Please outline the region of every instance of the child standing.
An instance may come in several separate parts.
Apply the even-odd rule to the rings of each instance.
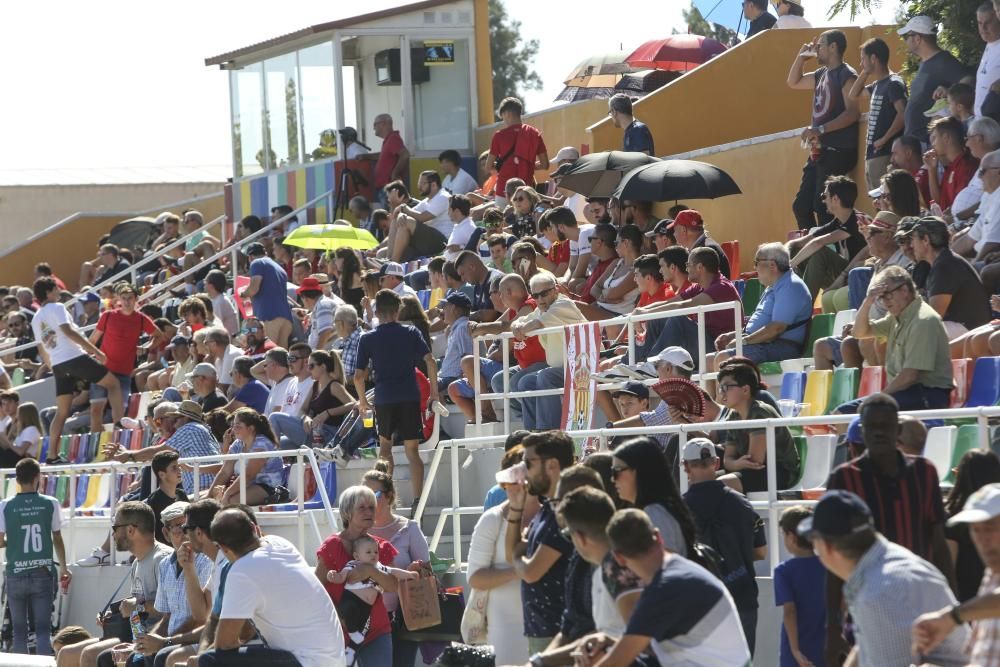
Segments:
[[[414,579],[420,577],[418,572],[396,568],[384,565],[379,562],[379,544],[372,536],[364,535],[354,541],[353,559],[340,571],[328,570],[326,577],[330,583],[345,584],[345,592],[338,606],[338,612],[348,637],[348,664],[352,664],[353,653],[364,641],[370,624],[371,610],[383,590],[370,578],[360,579],[361,575],[353,573],[356,564],[366,563],[399,580]]]
[[[796,528],[803,519],[812,515],[812,509],[801,505],[788,508],[781,515],[779,525],[783,532],[785,545],[793,557],[777,566],[774,573],[775,604],[783,607],[783,622],[780,651],[780,667],[825,667],[824,651],[826,616],[824,595],[826,578],[825,569],[813,552],[811,544],[797,535]]]

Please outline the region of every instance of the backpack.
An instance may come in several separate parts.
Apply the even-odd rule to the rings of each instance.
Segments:
[[[718,558],[718,570],[717,575],[728,588],[741,579],[754,573],[749,572],[744,561],[744,555],[739,534],[733,524],[720,520],[721,509],[716,512],[709,521],[700,522],[700,537],[703,543],[709,547]]]

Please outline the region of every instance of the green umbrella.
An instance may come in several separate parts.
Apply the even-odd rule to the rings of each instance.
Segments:
[[[283,240],[284,244],[308,249],[333,250],[344,247],[353,249],[366,250],[374,248],[379,244],[377,240],[369,231],[344,224],[319,224],[300,226],[294,230]]]

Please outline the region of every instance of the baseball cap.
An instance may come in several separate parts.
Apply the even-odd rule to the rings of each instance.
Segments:
[[[863,532],[867,530],[875,530],[870,510],[863,500],[855,494],[844,490],[827,491],[815,507],[813,515],[802,520],[797,527],[798,534],[807,539],[819,536],[840,537]]]
[[[882,190],[880,186],[872,190],[868,191],[868,195],[872,200],[879,199],[882,195]]]
[[[703,218],[698,211],[692,209],[688,209],[678,213],[672,224],[667,228],[671,229],[677,226],[681,226],[695,228],[699,228],[704,226]]]
[[[659,221],[653,228],[653,229],[645,233],[645,237],[653,237],[657,235],[665,235],[669,233],[674,221],[668,218],[666,218]]]
[[[850,423],[846,435],[846,439],[848,443],[863,444],[864,440],[861,425],[861,416],[855,416]]]
[[[165,349],[172,349],[176,347],[181,345],[186,346],[190,346],[190,342],[185,336],[179,335],[175,335]]]
[[[322,292],[322,286],[316,277],[309,276],[302,279],[299,287],[297,288],[296,293],[300,295],[304,292],[311,291],[316,292],[314,291]]]
[[[463,292],[459,291],[455,291],[445,297],[444,301],[450,304],[467,310],[471,310],[473,305],[471,299]]]
[[[684,348],[677,346],[670,346],[661,351],[660,353],[647,359],[650,363],[661,362],[666,362],[689,371],[694,371],[694,364],[691,356]]]
[[[190,379],[196,377],[216,377],[217,375],[215,367],[211,364],[206,362],[203,362],[196,365],[194,369],[186,376]]]
[[[939,99],[930,107],[924,112],[924,116],[928,118],[933,118],[939,116],[948,116],[948,101],[946,96]]]
[[[81,294],[78,300],[82,303],[98,303],[102,300],[98,295],[92,292],[88,291]]]
[[[868,225],[869,229],[877,229],[895,233],[900,217],[896,214],[888,210],[884,210],[878,212]]]
[[[387,262],[380,267],[379,276],[382,277],[389,276],[404,277],[405,273],[402,266],[396,262]]]
[[[961,523],[979,523],[1000,516],[1000,483],[992,483],[984,486],[973,493],[966,501],[962,510],[947,521],[947,525],[950,526]]]
[[[342,138],[346,141],[357,141],[358,136],[355,128],[349,126],[339,129],[338,132]]]
[[[558,151],[552,161],[554,163],[572,162],[580,158],[579,150],[571,146],[565,146]]]
[[[689,439],[685,444],[683,450],[683,461],[701,461],[717,459],[718,455],[715,445],[711,440],[701,437]]]
[[[254,242],[247,245],[244,251],[245,256],[249,257],[253,257],[262,256],[266,255],[266,251],[262,243]]]
[[[178,501],[169,505],[161,511],[160,521],[164,525],[173,520],[184,516],[186,509],[191,505],[187,502],[182,501]]]
[[[615,398],[621,394],[626,394],[635,396],[639,398],[649,399],[649,388],[641,382],[635,381],[628,381],[622,388],[617,390],[612,393],[612,397]]]
[[[898,241],[910,236],[914,231],[918,218],[912,216],[908,216],[901,219],[897,225],[897,229],[894,235],[894,239]]]
[[[567,161],[559,165],[558,168],[548,174],[552,177],[560,177],[566,175],[574,166],[572,162]]]
[[[909,19],[904,27],[898,30],[898,35],[903,36],[912,33],[924,35],[931,35],[936,34],[936,24],[931,18],[925,15],[918,15]]]

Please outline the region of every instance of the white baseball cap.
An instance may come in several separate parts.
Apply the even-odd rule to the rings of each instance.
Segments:
[[[918,15],[911,18],[904,27],[898,30],[898,35],[903,36],[912,33],[924,35],[933,35],[937,32],[935,22],[929,17],[925,15]]]
[[[694,364],[691,356],[684,348],[677,346],[670,346],[661,351],[658,355],[652,356],[647,359],[650,363],[661,362],[665,362],[689,371],[694,371]]]
[[[571,162],[580,158],[579,150],[572,146],[565,146],[559,150],[552,160],[552,163],[557,164],[564,162]]]
[[[971,495],[965,503],[962,511],[950,518],[946,523],[950,526],[961,523],[979,523],[1000,516],[1000,483],[993,483],[982,487]]]
[[[683,449],[683,461],[699,461],[717,459],[718,455],[715,445],[710,439],[700,437],[687,440]]]
[[[405,273],[401,264],[389,261],[381,266],[379,274],[380,277],[389,276],[404,277]]]

